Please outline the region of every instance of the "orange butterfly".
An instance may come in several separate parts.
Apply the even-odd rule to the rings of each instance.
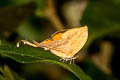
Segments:
[[[17,47],[19,47],[19,43],[22,42],[25,44],[35,47],[40,47],[46,49],[44,50],[49,50],[54,54],[57,56],[61,57],[62,58],[61,60],[65,61],[70,60],[70,63],[76,59],[75,54],[83,47],[87,40],[88,36],[88,30],[87,26],[82,27],[69,29],[65,31],[59,31],[53,34],[50,39],[45,40],[40,43],[39,43],[35,41],[33,41],[33,43],[30,42],[26,40],[22,40],[17,43]]]

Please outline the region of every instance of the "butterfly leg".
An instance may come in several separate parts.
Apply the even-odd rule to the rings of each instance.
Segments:
[[[23,41],[23,43],[33,47],[38,47],[38,45],[34,42],[32,43],[26,40],[22,40],[17,43],[17,47],[19,47],[21,41],[22,43]]]
[[[64,60],[62,59],[62,58],[58,60],[60,61]]]
[[[70,60],[70,64],[73,63],[75,63],[75,59],[79,56],[76,56],[69,59]]]
[[[66,60],[62,58],[58,60],[61,60],[59,61],[65,62]]]
[[[75,57],[71,58],[64,58],[60,59],[60,61],[65,62],[70,61],[70,64],[74,63],[74,60],[77,58]]]
[[[37,45],[41,44],[37,42],[38,41],[32,40],[33,43]]]
[[[71,65],[71,63],[75,63],[75,59],[79,56],[76,56],[71,58],[66,58],[64,59],[68,61],[69,60]]]
[[[60,61],[65,62],[70,61],[70,64],[74,63],[76,58],[80,56],[74,56],[76,57],[66,58],[61,58]]]
[[[74,58],[70,58],[70,60],[69,58],[70,64],[76,62],[74,61],[75,59]]]

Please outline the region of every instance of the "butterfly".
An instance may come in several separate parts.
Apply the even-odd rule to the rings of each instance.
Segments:
[[[51,37],[51,38],[45,40],[39,43],[35,41],[31,42],[30,42],[26,40],[22,40],[17,43],[17,47],[19,47],[19,43],[22,42],[25,44],[35,47],[40,47],[45,49],[46,50],[50,50],[51,52],[51,53],[55,54],[55,55],[60,57],[62,61],[68,61],[69,59],[70,63],[75,61],[73,60],[77,58],[76,56],[75,56],[78,51],[83,47],[87,40],[88,36],[88,27],[86,26],[82,26],[84,27],[73,28],[71,29],[58,31],[54,33]]]

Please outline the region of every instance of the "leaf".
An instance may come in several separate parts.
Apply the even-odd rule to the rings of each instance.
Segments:
[[[1,7],[6,6],[10,6],[13,5],[11,6],[16,5],[23,5],[34,1],[32,0],[2,0],[0,4],[0,6],[3,6]]]
[[[9,67],[5,65],[4,68],[4,73],[5,77],[9,80],[15,80],[13,76],[11,71],[10,71]]]
[[[0,80],[6,80],[4,76],[2,75],[0,75]]]
[[[0,47],[1,45],[1,39],[0,41]]]
[[[47,36],[52,36],[49,34],[53,34],[55,32],[55,28],[48,26],[51,24],[47,23],[49,24],[44,24],[44,22],[47,22],[47,19],[38,17],[39,16],[34,15],[30,17],[29,20],[24,21],[22,24],[20,24],[18,29],[17,32],[22,38],[29,40],[43,41],[45,39],[49,37]],[[46,26],[46,29],[44,29],[44,26]]]
[[[81,80],[91,80],[91,78],[82,71],[80,67],[79,67],[75,64],[64,63],[60,62],[58,57],[52,54],[48,51],[44,51],[43,49],[39,48],[26,47],[18,48],[11,46],[1,46],[0,48],[0,52],[1,54],[9,57],[21,63],[25,63],[40,62],[44,62],[57,64],[67,69],[73,73],[75,75]]]
[[[24,79],[20,77],[17,73],[13,71],[6,65],[4,65],[3,69],[1,66],[0,68],[0,72],[4,75],[0,75],[0,80],[24,80]]]
[[[118,0],[100,0],[98,1],[94,0],[90,2],[87,7],[83,15],[83,17],[81,21],[82,26],[83,25],[87,25],[88,26],[89,34],[89,38],[87,44],[87,45],[91,45],[90,44],[94,39],[105,36],[106,35],[111,35],[111,33],[115,33],[117,30],[117,32],[120,31],[120,19],[119,21],[120,17],[119,15],[120,13],[119,9],[120,7],[120,1]]]
[[[100,70],[98,66],[97,66],[89,59],[87,59],[84,63],[84,68],[85,72],[91,76],[93,80],[120,80],[115,77],[115,76],[107,74]],[[93,76],[93,74],[94,74],[94,75]]]
[[[5,65],[3,69],[0,67],[0,70],[5,77],[3,78],[6,80],[15,80],[8,66]],[[1,77],[3,80],[2,76]]]
[[[16,31],[16,30],[22,22],[26,19],[27,19],[34,13],[35,9],[35,4],[33,3],[29,3],[29,4],[18,6],[14,6],[0,7],[0,37],[8,37],[11,33]],[[8,34],[5,34],[6,33]]]

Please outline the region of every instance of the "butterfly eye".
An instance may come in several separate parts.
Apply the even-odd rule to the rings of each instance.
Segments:
[[[59,33],[57,34],[52,37],[54,39],[52,40],[57,40],[61,38],[62,34],[63,33]]]

